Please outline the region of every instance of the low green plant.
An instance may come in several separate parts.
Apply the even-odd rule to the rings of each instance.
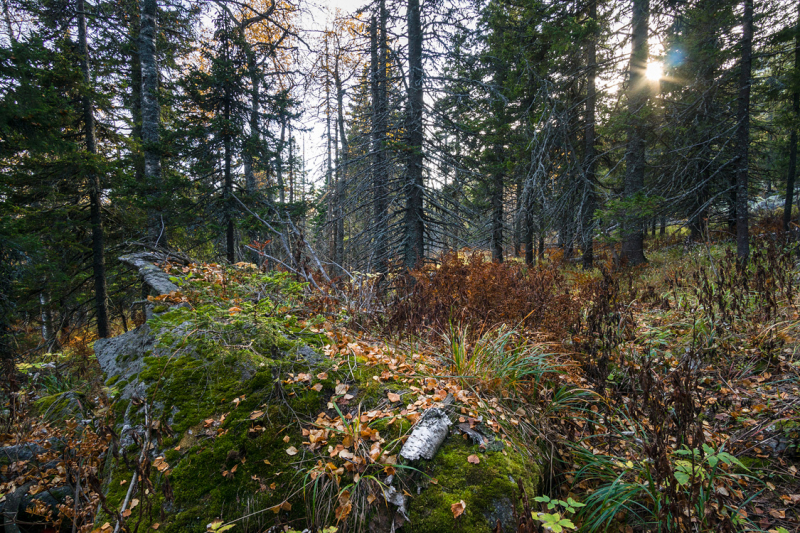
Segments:
[[[585,499],[585,507],[579,512],[586,531],[607,531],[620,513],[626,516],[629,524],[636,524],[652,531],[666,531],[681,530],[681,523],[691,518],[702,531],[710,531],[725,522],[735,530],[744,530],[748,524],[740,517],[738,510],[743,504],[735,506],[721,495],[729,493],[725,487],[737,486],[740,491],[746,490],[739,480],[721,465],[738,466],[746,470],[743,464],[722,448],[715,449],[705,443],[701,448],[683,448],[673,451],[664,465],[647,459],[636,461],[593,453],[581,448],[576,450],[576,457],[583,466],[576,474],[576,481],[591,481],[596,489]],[[725,502],[720,506],[711,506],[717,502]]]
[[[574,515],[577,509],[586,505],[576,501],[570,497],[565,501],[556,499],[552,499],[547,496],[540,496],[533,499],[536,501],[546,505],[548,511],[553,511],[549,513],[542,512],[538,513],[532,513],[532,517],[538,521],[542,522],[542,527],[555,533],[560,533],[565,529],[576,529],[575,524],[566,515]]]

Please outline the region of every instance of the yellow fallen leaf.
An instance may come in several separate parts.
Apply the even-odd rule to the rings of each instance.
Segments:
[[[283,439],[284,442],[287,443],[290,441],[290,438],[287,434]]]

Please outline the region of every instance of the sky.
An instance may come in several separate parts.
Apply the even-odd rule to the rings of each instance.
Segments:
[[[302,125],[311,131],[297,134],[298,148],[305,154],[306,168],[309,183],[315,183],[317,187],[323,183],[326,163],[326,151],[325,124],[322,118],[316,117],[313,108],[306,106],[304,115],[301,119]],[[324,30],[326,22],[331,20],[337,8],[344,13],[350,13],[367,4],[370,0],[331,0],[327,1],[311,0],[303,3],[306,11],[303,18],[303,27],[313,32]],[[308,100],[303,104],[309,104]]]

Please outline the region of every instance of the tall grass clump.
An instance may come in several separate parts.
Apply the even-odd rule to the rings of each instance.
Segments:
[[[459,325],[451,324],[449,330],[441,335],[442,352],[440,357],[443,364],[464,386],[479,388],[484,392],[526,392],[535,398],[543,378],[548,374],[553,374],[559,370],[553,354],[544,353],[541,348],[526,341],[517,329],[502,324],[485,332],[473,340],[468,325]]]

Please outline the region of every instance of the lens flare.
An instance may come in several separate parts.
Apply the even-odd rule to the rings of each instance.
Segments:
[[[663,66],[661,62],[651,62],[647,64],[645,75],[647,79],[652,81],[656,81],[660,80],[663,76]]]

